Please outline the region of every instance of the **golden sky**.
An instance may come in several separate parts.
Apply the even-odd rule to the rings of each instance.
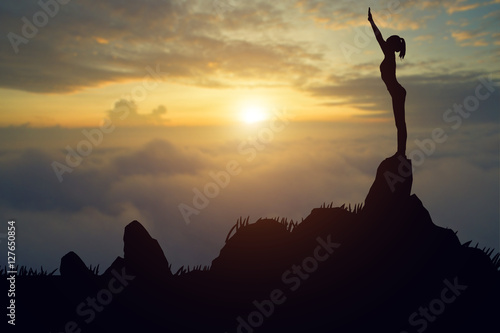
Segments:
[[[120,98],[135,102],[139,114],[146,116],[135,125],[162,124],[171,126],[188,125],[229,124],[241,121],[251,109],[266,114],[277,108],[286,108],[301,120],[358,121],[362,118],[390,120],[390,105],[380,84],[378,68],[382,55],[366,20],[368,6],[372,7],[375,20],[385,37],[398,34],[405,38],[408,46],[407,57],[397,65],[401,83],[412,86],[414,93],[408,97],[428,93],[428,83],[445,84],[449,94],[463,94],[463,83],[489,73],[498,78],[498,70],[491,64],[498,63],[500,38],[498,24],[500,5],[499,0],[475,1],[454,0],[440,1],[281,1],[274,4],[263,1],[219,0],[151,0],[138,3],[131,1],[105,1],[101,2],[73,1],[63,5],[50,0],[45,10],[35,1],[3,1],[0,17],[2,35],[0,57],[0,125],[61,126],[71,127],[96,126]],[[427,97],[428,107],[439,108],[441,94]],[[158,117],[145,118],[161,105],[168,111]]]

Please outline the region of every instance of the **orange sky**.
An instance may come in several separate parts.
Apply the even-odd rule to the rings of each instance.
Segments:
[[[296,114],[296,121],[356,121],[366,117],[391,119],[390,103],[380,82],[378,68],[382,55],[366,20],[368,6],[372,7],[373,14],[385,37],[397,33],[406,39],[408,47],[407,57],[398,66],[398,75],[403,85],[414,85],[414,92],[425,94],[425,81],[439,81],[445,84],[454,84],[489,74],[499,77],[490,64],[498,62],[500,33],[495,23],[500,11],[499,1],[420,1],[414,4],[407,1],[357,2],[295,1],[289,0],[274,4],[258,1],[217,0],[210,4],[191,0],[147,4],[139,8],[133,3],[116,4],[104,2],[98,6],[70,3],[58,9],[58,13],[31,38],[25,43],[16,43],[12,36],[24,36],[22,16],[29,17],[41,9],[35,4],[23,7],[6,3],[1,15],[0,28],[10,33],[2,37],[0,92],[0,126],[28,124],[36,127],[57,125],[70,127],[93,126],[102,119],[119,99],[134,100],[139,114],[146,115],[163,105],[168,111],[152,122],[170,126],[224,124],[238,123],[249,108],[267,113],[276,108],[285,108]],[[441,107],[435,96],[427,96],[428,102],[435,108]],[[449,86],[457,94],[463,93],[458,88]]]

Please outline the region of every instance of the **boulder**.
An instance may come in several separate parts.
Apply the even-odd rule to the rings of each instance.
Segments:
[[[123,241],[124,239],[124,253],[125,265],[130,272],[138,276],[142,276],[150,278],[163,278],[172,276],[169,266],[169,263],[164,254],[157,240],[151,237],[150,235],[140,222],[136,221],[133,221],[125,227]]]
[[[85,279],[93,275],[91,271],[87,267],[83,261],[75,252],[71,251],[61,258],[60,269],[61,276],[64,278],[73,279]]]
[[[382,214],[391,208],[396,207],[403,201],[407,200],[410,196],[413,178],[411,160],[399,155],[395,155],[384,160],[378,167],[375,180],[371,187],[365,200],[364,211],[371,213],[378,213]]]

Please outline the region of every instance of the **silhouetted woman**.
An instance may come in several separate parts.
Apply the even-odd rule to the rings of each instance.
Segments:
[[[405,103],[406,91],[399,83],[396,78],[396,67],[395,52],[399,52],[399,56],[402,60],[405,55],[406,47],[404,39],[396,35],[391,36],[385,41],[383,38],[381,33],[374,22],[369,7],[368,15],[368,19],[375,34],[377,40],[385,56],[380,66],[381,76],[391,96],[397,132],[397,155],[405,156],[407,135],[405,119]]]

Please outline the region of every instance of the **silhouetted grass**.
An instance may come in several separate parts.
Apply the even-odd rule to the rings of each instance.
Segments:
[[[38,269],[29,268],[24,265],[20,267],[16,264],[15,269],[9,269],[8,266],[0,267],[0,277],[5,277],[11,275],[6,272],[12,271],[16,271],[18,276],[24,277],[27,276],[53,276],[56,272],[59,269],[57,268],[50,272],[46,270],[42,266]],[[90,265],[88,268],[95,275],[99,275],[99,265],[95,266]]]
[[[241,216],[237,221],[237,222],[230,230],[226,238],[225,243],[231,238],[233,231],[236,233],[242,228],[248,225],[249,223],[249,217],[250,219],[249,215],[248,217],[244,219]]]
[[[202,271],[200,272],[208,271],[210,270],[210,266],[206,265],[205,266],[199,265],[198,266],[194,266],[192,269],[190,266],[187,266],[186,268],[183,266],[180,267],[174,275],[175,276],[181,276],[181,275],[197,271]]]
[[[481,249],[490,259],[497,270],[500,271],[500,253],[497,252],[492,258],[492,255],[494,251],[494,249],[493,248],[489,248],[483,247],[485,248]],[[461,245],[463,246],[466,247],[471,247],[470,245],[472,241],[469,241]],[[477,249],[479,244],[477,242],[476,245],[473,247]]]
[[[88,267],[91,272],[95,275],[99,275],[99,265],[93,267],[91,264],[89,267]]]
[[[40,267],[40,270],[31,268],[24,266],[19,267],[17,264],[14,270],[10,269],[9,270],[7,265],[2,268],[0,268],[0,276],[5,277],[11,274],[8,274],[9,271],[15,271],[17,272],[17,276],[52,276],[58,270],[57,268],[50,272],[49,272],[43,268],[43,266]]]
[[[357,214],[362,211],[362,210],[364,207],[364,203],[360,203],[353,206],[352,208],[350,203],[347,207],[345,203],[339,207],[337,208],[343,209],[351,213]],[[335,208],[333,202],[332,202],[329,204],[324,203],[319,207],[321,208],[325,208],[330,209]]]

